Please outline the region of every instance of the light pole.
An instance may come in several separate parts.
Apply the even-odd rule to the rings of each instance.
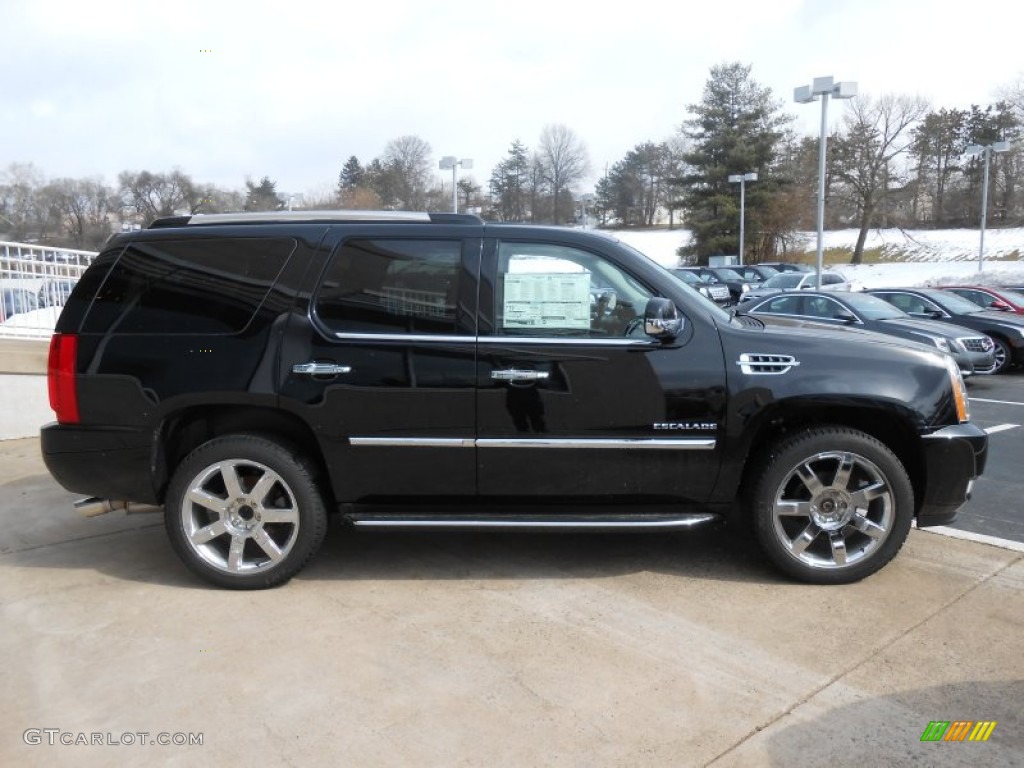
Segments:
[[[578,199],[581,206],[581,222],[583,230],[587,228],[588,221],[587,204],[593,202],[597,197],[592,193],[583,193]]]
[[[445,156],[440,159],[439,166],[439,170],[446,170],[451,169],[453,178],[452,209],[454,213],[458,213],[457,169],[460,165],[464,170],[472,169],[473,165],[473,160],[468,158],[458,159],[454,156]]]
[[[758,174],[755,172],[750,172],[743,174],[734,174],[727,176],[730,183],[740,183],[740,222],[739,245],[739,264],[741,267],[744,263],[745,220],[745,185],[747,181],[758,181]]]
[[[987,215],[990,158],[993,152],[1000,153],[1008,151],[1011,147],[1008,141],[1001,141],[986,145],[969,145],[964,152],[969,156],[983,155],[984,161],[984,166],[980,231],[980,239],[978,265],[979,272],[983,270],[984,243]]]
[[[827,123],[827,109],[829,96],[841,99],[853,98],[857,93],[857,83],[852,81],[834,83],[833,76],[814,78],[811,86],[801,86],[794,89],[794,100],[798,103],[810,103],[821,98],[822,104],[819,150],[819,169],[817,211],[816,288],[821,289],[821,274],[823,267],[823,241]]]

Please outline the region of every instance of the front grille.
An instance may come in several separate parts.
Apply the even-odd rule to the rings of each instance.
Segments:
[[[973,352],[988,352],[992,350],[994,346],[992,339],[986,336],[981,337],[968,337],[959,339],[967,350]]]
[[[800,364],[795,358],[789,355],[775,354],[756,354],[742,353],[737,363],[744,374],[753,375],[777,375],[784,374]]]

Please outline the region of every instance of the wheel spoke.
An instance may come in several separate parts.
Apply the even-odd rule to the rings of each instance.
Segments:
[[[850,524],[862,533],[876,540],[883,538],[887,534],[887,529],[870,520],[861,514],[856,514],[850,519]]]
[[[801,555],[820,533],[820,529],[815,523],[810,523],[804,529],[790,544],[790,549],[794,555]]]
[[[269,557],[271,561],[276,562],[280,560],[282,556],[282,552],[277,545],[264,530],[260,529],[253,537],[253,540],[260,546]]]
[[[844,490],[848,487],[851,475],[855,462],[854,457],[848,453],[843,454],[836,471],[832,484],[833,487]]]
[[[811,502],[807,501],[781,500],[775,503],[775,511],[778,516],[797,516],[810,517],[811,511]]]
[[[273,486],[277,483],[279,479],[276,473],[270,471],[266,471],[248,494],[257,504],[262,504]]]
[[[243,552],[246,540],[246,537],[241,535],[232,536],[227,566],[229,570],[236,572],[240,571],[243,563],[242,560]]]
[[[198,530],[191,534],[190,538],[193,544],[198,546],[205,544],[227,532],[227,526],[223,520],[218,520],[213,523]]]
[[[809,463],[805,463],[796,469],[796,474],[803,483],[812,496],[816,496],[822,492],[824,488],[818,477],[811,467]]]
[[[853,505],[858,509],[866,509],[872,500],[882,497],[888,493],[888,487],[885,482],[880,481],[872,485],[862,488],[851,494],[850,498]]]
[[[237,472],[237,466],[235,462],[228,461],[219,463],[219,470],[223,479],[229,500],[234,500],[242,498],[244,494]]]
[[[297,524],[299,519],[297,510],[293,508],[279,508],[271,507],[262,509],[260,515],[263,523],[284,523]]]
[[[219,498],[199,488],[191,488],[188,493],[188,500],[209,510],[222,515],[226,513],[229,505],[228,501]]]
[[[845,565],[847,557],[846,546],[845,540],[840,531],[832,531],[829,535],[833,558],[836,565]]]

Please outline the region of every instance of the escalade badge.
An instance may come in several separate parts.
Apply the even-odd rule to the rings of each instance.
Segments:
[[[717,423],[709,422],[661,422],[653,424],[653,430],[714,430],[718,427]]]

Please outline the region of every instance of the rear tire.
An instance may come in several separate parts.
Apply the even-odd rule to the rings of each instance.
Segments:
[[[302,569],[321,545],[326,530],[327,512],[311,465],[291,450],[267,438],[251,435],[234,435],[213,439],[194,450],[179,465],[169,485],[165,508],[165,524],[173,549],[191,570],[209,583],[232,589],[263,589],[283,584]]]
[[[761,549],[779,568],[797,580],[815,584],[838,584],[855,582],[881,569],[896,555],[909,534],[914,510],[914,494],[907,472],[893,452],[876,439],[864,433],[843,427],[833,426],[807,430],[782,440],[768,453],[764,468],[753,484],[749,499],[753,509],[754,531]]]

